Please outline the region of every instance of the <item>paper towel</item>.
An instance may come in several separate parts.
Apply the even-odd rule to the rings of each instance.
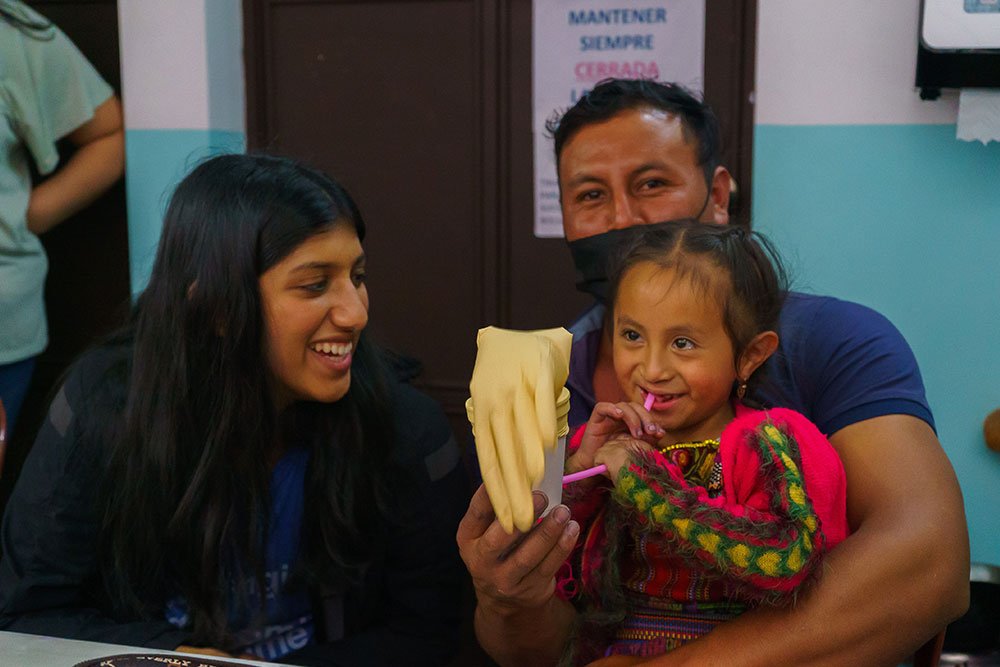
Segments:
[[[957,139],[969,141],[980,141],[986,144],[991,141],[1000,141],[1000,89],[987,89],[964,89],[960,90],[957,129]]]

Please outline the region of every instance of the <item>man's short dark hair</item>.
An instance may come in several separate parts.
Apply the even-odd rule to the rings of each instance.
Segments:
[[[605,121],[623,111],[645,107],[662,110],[681,119],[686,141],[696,141],[696,157],[705,174],[706,182],[711,182],[715,169],[720,164],[721,132],[717,118],[710,108],[690,91],[678,84],[664,83],[643,79],[605,79],[600,82],[560,116],[554,116],[546,122],[546,129],[553,138],[557,165],[564,145],[584,127]]]

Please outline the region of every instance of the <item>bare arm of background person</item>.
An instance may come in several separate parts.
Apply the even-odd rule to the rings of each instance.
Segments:
[[[42,234],[93,202],[119,179],[124,171],[125,152],[121,103],[115,95],[95,109],[93,117],[68,135],[69,140],[78,148],[69,160],[51,176],[35,187],[32,191],[27,212],[28,229],[37,235]]]

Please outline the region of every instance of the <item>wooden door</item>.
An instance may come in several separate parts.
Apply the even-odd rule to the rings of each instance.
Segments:
[[[574,269],[564,240],[533,237],[531,1],[521,0],[244,0],[249,148],[302,158],[342,181],[357,200],[371,230],[366,244],[370,262],[371,328],[386,344],[423,362],[424,371],[417,383],[444,405],[461,442],[469,433],[463,408],[475,355],[475,331],[488,324],[519,328],[539,328],[568,324],[590,301],[574,289]],[[750,191],[751,106],[756,3],[739,0],[707,1],[705,96],[726,125],[725,163],[732,168],[742,194]],[[746,196],[739,197],[737,214],[749,208]]]

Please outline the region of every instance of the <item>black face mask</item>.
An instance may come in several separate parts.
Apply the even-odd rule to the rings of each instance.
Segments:
[[[609,274],[620,247],[633,235],[638,227],[617,229],[568,242],[569,247],[578,277],[576,285],[578,290],[591,295],[604,305],[608,302]]]
[[[635,225],[630,227],[617,229],[572,241],[568,244],[579,279],[576,284],[578,290],[593,296],[601,303],[606,305],[608,300],[609,276],[620,249],[639,229],[655,229],[661,222],[649,225]],[[711,181],[709,181],[705,200],[698,214],[691,219],[700,219],[708,205],[711,193]]]
[[[617,229],[572,241],[568,244],[579,279],[576,284],[577,290],[590,294],[603,304],[608,305],[609,277],[621,253],[621,249],[628,244],[635,235],[662,226],[665,222],[646,225],[638,224],[630,227]]]

